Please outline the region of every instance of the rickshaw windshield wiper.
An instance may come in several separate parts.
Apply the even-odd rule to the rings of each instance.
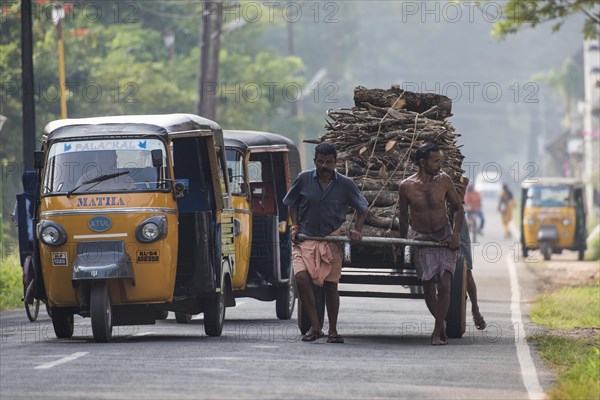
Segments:
[[[98,183],[120,176],[127,174],[129,174],[129,171],[124,171],[120,172],[117,172],[117,173],[101,175],[97,177],[83,182],[68,192],[66,196],[68,197],[76,191],[76,190],[85,185],[94,183]]]

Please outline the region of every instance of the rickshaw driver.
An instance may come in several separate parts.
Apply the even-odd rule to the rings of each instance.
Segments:
[[[302,337],[302,341],[312,342],[324,336],[321,327],[311,284],[311,280],[324,289],[326,306],[329,323],[327,343],[344,343],[344,338],[337,333],[337,321],[339,309],[339,298],[338,285],[341,275],[343,257],[341,246],[330,242],[298,239],[298,233],[302,232],[309,236],[320,236],[339,235],[341,226],[346,219],[346,206],[349,205],[358,212],[354,228],[349,233],[351,241],[359,241],[363,238],[361,231],[367,215],[368,203],[364,196],[353,181],[335,170],[337,154],[336,148],[330,143],[321,143],[315,149],[314,161],[316,170],[302,171],[284,198],[284,204],[289,206],[292,223],[292,245],[293,268],[301,303],[311,324],[309,332]]]
[[[431,345],[445,345],[448,341],[445,326],[445,319],[450,301],[451,280],[455,270],[457,253],[460,246],[460,234],[464,218],[464,209],[460,198],[450,177],[440,170],[442,156],[438,145],[427,143],[418,148],[414,159],[419,171],[401,182],[399,190],[399,223],[400,237],[416,240],[436,241],[446,243],[448,247],[415,248],[414,258],[418,276],[423,282],[424,294],[427,307],[436,320],[432,337]],[[447,200],[454,211],[454,227],[450,227],[446,204]],[[409,210],[410,212],[410,231],[409,228]]]

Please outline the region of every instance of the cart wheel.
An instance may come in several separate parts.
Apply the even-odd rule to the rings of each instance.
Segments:
[[[411,294],[415,294],[424,295],[424,291],[423,286],[410,286],[410,292]]]
[[[321,327],[323,326],[325,310],[325,301],[324,292],[323,288],[315,285],[311,283],[315,299],[317,310],[317,315],[319,319]],[[305,313],[302,308],[302,303],[299,297],[298,300],[298,326],[302,335],[307,333],[311,326],[310,321],[308,317]]]
[[[206,300],[204,312],[204,327],[205,333],[209,336],[220,336],[223,329],[225,317],[227,294],[227,285],[223,284],[220,292],[218,295],[211,297]]]
[[[57,338],[70,338],[73,336],[74,328],[74,318],[73,314],[70,309],[60,308],[55,307],[51,309],[51,317],[55,334]]]
[[[277,288],[276,303],[276,314],[279,320],[288,320],[292,317],[294,309],[296,297],[296,289],[293,277],[293,273],[288,284],[284,286]]]
[[[106,342],[110,341],[112,334],[112,309],[107,282],[97,282],[92,286],[90,300],[90,310],[93,336],[96,342]]]
[[[175,316],[177,323],[185,324],[189,324],[190,323],[192,319],[192,315],[187,313],[179,312],[175,312]]]
[[[549,260],[551,259],[552,250],[550,244],[546,242],[541,242],[540,247],[541,253],[543,254],[544,260],[548,261]]]
[[[447,324],[446,331],[448,338],[461,338],[466,329],[466,264],[463,257],[461,253],[457,257],[455,273],[451,285],[451,296],[450,303],[446,317],[446,322]]]
[[[32,322],[36,321],[37,318],[39,314],[40,300],[38,299],[33,299],[32,305],[31,303],[30,305],[27,301],[23,302],[25,303],[25,308],[28,319]]]

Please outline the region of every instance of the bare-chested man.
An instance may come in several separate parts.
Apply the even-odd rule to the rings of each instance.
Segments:
[[[464,218],[464,212],[462,202],[450,177],[441,170],[441,153],[437,145],[428,142],[416,149],[415,162],[419,171],[402,182],[399,191],[399,225],[401,237],[419,240],[435,241],[446,243],[448,247],[414,247],[414,261],[418,276],[423,282],[426,305],[436,320],[432,338],[432,345],[445,345],[448,341],[445,328],[445,318],[449,306],[451,282],[455,268],[457,251],[460,245],[460,233]],[[447,202],[455,212],[454,219],[454,230],[450,225],[448,217]]]

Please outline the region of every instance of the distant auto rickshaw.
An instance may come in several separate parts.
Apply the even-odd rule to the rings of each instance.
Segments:
[[[565,249],[577,251],[579,260],[583,260],[586,248],[586,216],[584,186],[582,182],[573,178],[549,177],[526,180],[522,185],[521,217],[521,245],[525,258],[531,249],[539,249],[545,260],[550,260],[552,253],[559,254]]]
[[[291,140],[276,134],[252,131],[232,131],[224,130],[224,136],[236,218],[241,226],[241,234],[236,241],[236,269],[232,280],[233,292],[236,297],[251,297],[259,300],[276,302],[276,314],[279,319],[286,320],[292,317],[296,296],[291,260],[291,243],[288,207],[283,204],[283,198],[301,169],[299,154],[295,145]]]
[[[49,123],[44,130],[42,150],[35,155],[38,178],[35,213],[37,237],[34,254],[35,269],[38,283],[36,297],[48,300],[56,337],[71,338],[74,330],[74,314],[90,317],[93,336],[97,342],[110,341],[113,326],[152,324],[166,311],[173,311],[181,317],[204,312],[204,329],[207,335],[218,336],[222,333],[226,306],[236,305],[231,292],[231,279],[235,259],[233,209],[229,189],[222,132],[218,124],[198,116],[185,114],[124,116],[60,120]]]

